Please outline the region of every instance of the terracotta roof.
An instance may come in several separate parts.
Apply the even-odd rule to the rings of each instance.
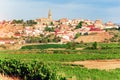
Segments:
[[[91,28],[90,31],[103,31],[99,28]]]
[[[68,22],[68,19],[67,18],[64,18],[60,19],[60,22]]]

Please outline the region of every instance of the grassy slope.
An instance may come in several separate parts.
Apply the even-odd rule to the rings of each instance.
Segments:
[[[86,60],[103,59],[120,59],[120,50],[118,49],[113,48],[113,49],[94,50],[83,50],[77,51],[78,54],[74,53],[76,54],[46,54],[40,53],[39,54],[40,50],[26,50],[10,51],[1,51],[0,54],[0,59],[4,59],[8,58],[12,59],[15,58],[13,59],[18,59],[26,61],[36,60],[35,59],[39,61],[43,61],[50,65],[50,66],[52,69],[56,69],[57,73],[67,77],[76,77],[77,79],[78,80],[120,80],[119,73],[120,75],[120,69],[112,70],[108,71],[102,70],[91,69],[87,69],[83,67],[80,66],[70,65],[61,64],[61,62],[75,61]],[[105,45],[106,47],[106,44],[103,44],[103,46]],[[118,46],[117,44],[116,46]],[[111,45],[110,46],[111,48]]]
[[[120,80],[119,73],[120,75],[120,69],[112,70],[108,71],[102,70],[91,69],[87,69],[83,67],[74,65],[61,64],[60,62],[67,61],[83,60],[90,59],[94,59],[95,56],[95,59],[99,59],[97,57],[101,56],[102,60],[103,58],[106,59],[106,58],[102,56],[106,56],[106,54],[86,54],[88,53],[82,54],[16,54],[12,53],[14,54],[9,54],[9,52],[6,53],[0,53],[0,59],[10,58],[13,59],[13,58],[18,59],[30,61],[34,59],[36,59],[40,61],[44,61],[47,62],[48,66],[49,64],[52,69],[56,69],[57,73],[67,77],[69,78],[72,77],[76,77],[77,79],[78,80]],[[119,56],[118,58],[120,57],[119,54],[111,54],[112,56],[110,57],[115,58],[118,56]]]
[[[21,50],[15,51],[0,51],[0,59],[10,58],[13,59],[13,58],[15,59],[30,60],[37,59],[41,61],[47,61],[45,62],[50,61],[61,61],[59,62],[64,61],[75,61],[84,60],[88,60],[103,59],[119,59],[120,57],[120,50],[118,49],[109,49],[105,50],[81,50],[76,52],[79,54],[73,53],[75,54],[50,54],[36,53],[36,51]]]

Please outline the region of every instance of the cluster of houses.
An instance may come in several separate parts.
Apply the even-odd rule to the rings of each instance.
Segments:
[[[114,23],[111,22],[103,23],[102,20],[99,19],[95,21],[89,20],[80,19],[76,19],[70,20],[66,18],[64,18],[57,20],[52,20],[52,15],[50,10],[49,9],[48,18],[40,18],[33,21],[37,22],[38,23],[32,26],[23,26],[23,24],[13,24],[12,21],[4,21],[0,22],[0,44],[4,44],[11,43],[9,44],[17,43],[15,42],[19,40],[14,40],[14,38],[21,39],[23,38],[21,37],[27,37],[31,36],[30,37],[34,36],[35,37],[39,37],[41,33],[42,34],[45,36],[51,34],[51,33],[61,38],[61,42],[65,42],[72,41],[75,39],[76,34],[84,35],[88,35],[92,33],[104,33],[105,31],[105,29],[118,28],[119,28],[119,26],[114,24]],[[45,30],[46,27],[53,28],[54,28],[54,32],[46,31]],[[82,22],[80,28],[76,28],[76,26],[81,22]],[[12,39],[8,40],[8,39],[5,40],[4,38],[13,38],[13,41]]]
[[[63,42],[67,41],[71,41],[74,40],[76,34],[84,35],[88,35],[94,33],[99,33],[97,34],[102,33],[106,32],[105,29],[109,29],[116,28],[116,29],[120,27],[116,25],[111,22],[103,23],[102,20],[98,20],[94,21],[89,20],[77,19],[69,20],[65,18],[61,19],[60,18],[60,23],[59,27],[55,30],[55,34],[63,39],[60,40]],[[76,26],[81,22],[82,22],[81,27],[81,28],[76,29]]]

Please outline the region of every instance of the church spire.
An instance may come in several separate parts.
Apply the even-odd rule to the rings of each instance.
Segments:
[[[50,8],[48,14],[48,19],[51,20],[52,20],[52,13]]]

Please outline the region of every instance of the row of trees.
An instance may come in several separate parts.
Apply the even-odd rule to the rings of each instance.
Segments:
[[[53,34],[45,36],[42,34],[41,33],[40,37],[28,37],[25,39],[26,43],[43,43],[56,42],[60,42],[61,40],[61,38],[59,37],[57,37]]]
[[[13,20],[13,22],[11,23],[16,24],[22,24],[24,26],[32,26],[38,23],[33,20],[28,20],[24,21],[23,19],[20,20]]]
[[[14,19],[12,22],[14,24],[22,24],[28,26],[32,26],[36,24],[37,24],[37,22],[33,20],[28,20],[24,21],[23,19],[19,20]],[[54,26],[54,23],[52,22],[51,21],[49,25],[51,26]]]

